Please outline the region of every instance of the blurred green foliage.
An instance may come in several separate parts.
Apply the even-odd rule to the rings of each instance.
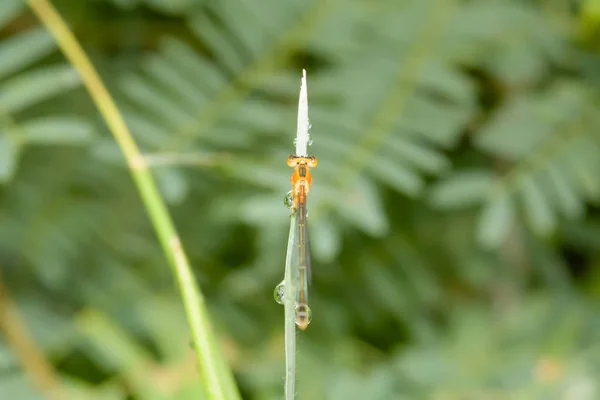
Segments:
[[[259,400],[283,397],[283,309],[272,300],[272,290],[282,277],[289,218],[280,198],[288,191],[290,171],[283,161],[292,150],[301,68],[307,68],[314,155],[319,158],[309,204],[313,257],[312,324],[299,338],[299,397],[307,399],[600,399],[600,274],[600,134],[600,55],[598,1],[299,0],[273,1],[260,0],[55,0],[111,89],[148,160],[179,229],[244,397]],[[202,399],[183,314],[168,268],[119,152],[73,71],[21,0],[1,0],[0,17],[0,270],[34,335],[76,399]],[[9,347],[0,346],[0,398],[40,399]]]

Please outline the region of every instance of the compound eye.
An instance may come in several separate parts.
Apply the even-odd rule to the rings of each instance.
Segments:
[[[293,155],[288,156],[287,165],[291,167],[295,167],[297,164],[297,157]]]
[[[318,163],[318,161],[316,157],[312,156],[309,159],[308,163],[307,163],[309,167],[316,167]]]

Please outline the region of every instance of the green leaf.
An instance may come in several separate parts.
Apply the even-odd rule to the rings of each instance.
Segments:
[[[309,221],[310,233],[310,240],[311,252],[314,253],[316,259],[323,263],[329,263],[335,260],[341,250],[342,242],[342,237],[334,224],[322,218]]]
[[[38,394],[38,390],[33,384],[29,376],[21,373],[5,373],[0,378],[0,390],[3,396],[7,399],[22,399],[41,400],[41,398]]]
[[[367,167],[372,176],[378,179],[382,182],[389,185],[400,192],[412,197],[417,196],[421,191],[423,187],[423,182],[420,176],[415,173],[410,169],[398,163],[395,163],[382,157],[375,157]]]
[[[186,79],[190,86],[195,87],[204,92],[212,92],[223,88],[227,83],[227,79],[223,72],[209,62],[207,58],[197,52],[188,44],[176,38],[168,37],[159,41],[159,48],[161,51],[161,56],[167,60],[177,60],[175,66]]]
[[[26,3],[22,0],[2,0],[0,3],[0,28],[4,27],[5,25],[19,15]]]
[[[337,205],[337,210],[344,219],[352,223],[358,228],[374,236],[380,236],[386,233],[389,229],[388,221],[383,213],[383,208],[375,187],[371,182],[363,178],[359,178],[353,189],[349,191],[342,197]]]
[[[6,134],[0,134],[0,182],[5,183],[11,180],[16,170],[18,163],[20,151],[21,148],[19,143]]]
[[[189,192],[188,182],[186,180],[181,170],[171,167],[162,167],[153,171],[159,188],[166,201],[170,204],[174,205],[181,204],[186,198]]]
[[[92,156],[97,159],[104,163],[108,163],[114,165],[122,166],[122,167],[126,166],[126,161],[123,155],[115,141],[106,137],[105,139],[101,139],[94,142],[91,152]]]
[[[512,85],[522,85],[533,84],[543,77],[548,67],[546,60],[526,42],[521,42],[512,44],[503,50],[495,57],[491,57],[488,66],[489,70],[502,80]]]
[[[446,179],[436,184],[431,190],[429,198],[431,204],[442,209],[458,209],[467,207],[478,204],[485,198],[492,186],[494,177],[489,171],[483,170],[465,170],[456,172]]]
[[[576,178],[581,191],[590,199],[596,201],[600,200],[600,180],[596,178],[600,172],[600,159],[598,155],[600,152],[596,143],[588,138],[580,137],[573,146],[573,151],[567,154],[568,169]]]
[[[150,76],[156,81],[162,84],[165,89],[171,92],[174,97],[182,100],[180,104],[188,109],[192,112],[196,112],[207,100],[204,94],[195,87],[188,81],[176,67],[178,60],[169,60],[165,58],[157,57],[151,57],[143,66]]]
[[[274,168],[269,165],[266,165],[253,162],[245,162],[245,168],[239,168],[239,166],[232,164],[226,164],[224,167],[229,175],[258,186],[259,187],[269,187],[277,192],[281,193],[281,197],[291,189],[290,177],[291,173],[288,167],[279,163],[278,168]]]
[[[174,14],[180,13],[186,11],[194,4],[198,2],[198,0],[176,0],[165,2],[161,0],[145,0],[149,5],[154,7],[158,10],[169,13]]]
[[[77,324],[79,328],[92,345],[92,348],[86,348],[90,355],[106,366],[108,370],[114,368],[123,375],[126,380],[143,399],[154,400],[162,400],[163,396],[159,395],[155,385],[149,377],[150,356],[147,351],[126,332],[105,315],[96,311],[87,310],[78,317]]]
[[[94,133],[93,127],[85,119],[71,116],[52,116],[48,117],[43,117],[26,121],[21,125],[25,133],[24,138],[25,142],[35,144],[79,144],[89,142]]]
[[[377,257],[369,256],[361,259],[362,264],[371,266],[372,268],[362,270],[363,276],[362,278],[369,291],[368,297],[375,299],[395,317],[401,319],[412,311],[409,302],[409,290],[407,290],[405,281],[397,281],[394,276],[395,270],[388,265],[383,264]]]
[[[441,297],[441,286],[437,279],[425,262],[423,257],[408,241],[401,237],[395,237],[386,244],[386,250],[392,255],[399,268],[404,275],[403,279],[414,291],[417,297],[424,302],[428,303],[432,303]]]
[[[110,0],[118,6],[121,7],[128,9],[132,9],[133,8],[138,4],[139,0]]]
[[[247,197],[241,202],[237,201],[239,206],[241,215],[239,216],[240,220],[246,223],[257,225],[264,224],[267,226],[272,226],[276,224],[289,225],[289,218],[291,211],[284,206],[283,197],[285,196],[275,193],[271,195],[258,195]],[[309,212],[311,207],[309,204]]]
[[[554,203],[566,217],[573,219],[581,217],[585,211],[582,201],[578,195],[577,190],[573,186],[572,179],[566,166],[564,165],[553,165],[548,168],[548,176],[552,187],[549,191],[554,193]]]
[[[0,42],[0,59],[3,60],[0,64],[0,79],[1,79],[29,65],[47,55],[55,48],[55,43],[51,35],[43,28],[35,28]]]
[[[240,2],[236,0],[225,0],[220,2],[219,7],[220,16],[225,24],[229,27],[234,35],[240,40],[246,50],[254,56],[260,56],[259,52],[262,50],[265,43],[272,39],[264,31],[256,29],[246,29],[248,17],[253,18],[257,16],[249,3]],[[275,6],[269,9],[269,17],[274,19],[278,17]]]
[[[190,20],[189,25],[190,29],[211,49],[217,59],[231,72],[237,72],[243,69],[244,64],[239,54],[228,39],[225,34],[218,25],[211,21],[206,14],[197,14],[194,18]]]
[[[189,350],[187,342],[189,338],[186,327],[186,321],[184,311],[179,305],[170,298],[161,296],[150,298],[146,301],[136,305],[136,313],[143,322],[149,333],[153,339],[159,351],[159,357],[169,363],[173,363],[185,356]]]
[[[439,63],[434,62],[428,65],[422,75],[421,81],[427,89],[440,93],[458,104],[463,104],[469,106],[474,106],[476,102],[476,87],[472,81],[462,72],[455,68]]]
[[[384,153],[387,153],[390,158],[394,158],[403,163],[408,163],[419,169],[429,173],[438,173],[448,167],[450,163],[444,156],[429,145],[423,142],[419,142],[413,138],[405,137],[401,134],[391,135],[384,148]]]
[[[158,90],[155,84],[151,83],[148,79],[144,79],[138,76],[132,76],[122,80],[121,88],[128,96],[139,104],[146,108],[146,111],[154,117],[157,121],[161,121],[161,125],[170,124],[176,127],[180,127],[188,122],[192,119],[190,114],[182,110],[169,96],[170,95]]]
[[[98,385],[89,384],[89,382],[70,379],[65,379],[63,376],[65,386],[68,390],[68,398],[71,400],[120,400],[126,397],[125,388],[122,387],[119,382],[110,382]]]
[[[195,5],[202,4],[202,0],[171,0],[166,2],[162,0],[110,0],[116,5],[126,10],[130,10],[143,5],[153,9],[156,13],[163,13],[171,16],[182,15],[189,11],[190,8]]]
[[[497,111],[488,124],[478,133],[475,143],[479,148],[488,152],[511,160],[518,159],[529,154],[551,131],[551,127],[547,121],[541,120],[536,117],[535,105],[531,99],[527,98],[517,98],[510,101]],[[526,136],[522,132],[527,132]]]
[[[505,240],[512,226],[515,212],[514,205],[510,196],[504,192],[494,192],[485,204],[478,221],[477,232],[478,241],[484,246],[490,248],[495,248],[501,245]]]
[[[586,89],[575,83],[559,81],[541,93],[524,95],[511,99],[496,112],[489,123],[482,129],[475,142],[479,148],[491,154],[511,160],[516,160],[550,152],[548,142],[561,139],[565,130],[572,130],[576,128],[567,125],[577,116],[581,115],[585,104],[590,101]],[[561,154],[560,150],[550,154]]]
[[[455,145],[460,137],[461,132],[464,125],[469,116],[469,111],[444,104],[440,104],[424,96],[413,96],[408,103],[404,112],[398,122],[398,126],[402,131],[415,132],[420,136],[442,146],[450,147]]]
[[[260,100],[252,100],[248,99],[242,106],[231,110],[233,114],[232,117],[237,125],[244,127],[245,130],[250,129],[266,132],[273,131],[277,132],[279,128],[285,125],[288,121],[293,124],[294,119],[289,108],[279,108],[271,104],[265,104],[265,102]]]
[[[154,147],[165,141],[169,136],[169,132],[151,121],[138,115],[131,113],[126,116],[126,121],[137,141],[142,144]]]
[[[546,236],[554,230],[556,223],[555,215],[550,204],[539,185],[532,177],[525,177],[521,184],[522,185],[521,196],[526,214],[526,218],[533,231],[539,235]]]
[[[68,65],[55,65],[53,66],[43,67],[33,71],[21,74],[14,78],[3,83],[0,87],[0,106],[10,112],[17,112],[43,101],[47,100],[80,85],[80,79],[77,71]]]

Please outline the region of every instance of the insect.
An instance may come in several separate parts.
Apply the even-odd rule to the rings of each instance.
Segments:
[[[307,220],[307,199],[312,181],[312,177],[310,169],[317,166],[317,160],[313,155],[312,157],[291,155],[287,161],[288,166],[294,168],[291,178],[292,185],[292,189],[291,193],[292,201],[291,207],[296,216],[293,229],[294,235],[293,241],[295,247],[299,279],[298,290],[296,296],[296,324],[302,331],[310,324],[311,313],[308,303],[308,289],[311,279],[311,270]]]

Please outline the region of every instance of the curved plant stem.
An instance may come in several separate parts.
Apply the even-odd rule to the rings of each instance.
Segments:
[[[141,154],[115,103],[94,67],[75,37],[49,0],[28,0],[30,7],[52,34],[66,57],[78,71],[87,89],[126,158],[130,171],[160,242],[178,285],[192,333],[192,337],[203,380],[211,400],[227,400],[240,398],[230,369],[226,367],[220,350],[212,331],[207,310],[176,231],[167,209],[157,189],[144,158]]]
[[[298,269],[292,262],[292,254],[294,247],[298,245],[294,240],[294,229],[296,214],[293,214],[290,218],[290,230],[286,257],[284,285],[284,306],[285,320],[284,324],[285,340],[286,371],[285,376],[285,400],[293,400],[295,397],[296,363],[296,295],[298,279]]]
[[[0,327],[6,342],[10,347],[19,361],[23,369],[43,396],[48,399],[60,399],[64,398],[64,391],[56,374],[51,364],[46,358],[43,352],[36,343],[19,314],[17,307],[9,295],[3,282],[0,277]]]

